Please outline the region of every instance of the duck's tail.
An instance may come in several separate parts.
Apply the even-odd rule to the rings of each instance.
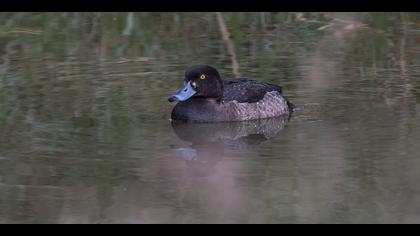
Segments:
[[[286,101],[290,111],[292,112],[300,110],[304,107],[300,105],[296,105],[292,103],[291,103],[287,97],[285,97]]]

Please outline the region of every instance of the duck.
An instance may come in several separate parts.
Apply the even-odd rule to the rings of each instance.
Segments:
[[[193,65],[185,71],[185,78],[183,82],[183,87],[177,92],[168,98],[168,102],[177,102],[172,111],[171,116],[172,121],[194,122],[199,123],[226,122],[256,120],[275,117],[286,116],[290,116],[293,110],[294,106],[287,98],[283,96],[282,87],[277,85],[265,82],[261,82],[246,78],[222,79],[219,73],[214,67],[207,65]]]

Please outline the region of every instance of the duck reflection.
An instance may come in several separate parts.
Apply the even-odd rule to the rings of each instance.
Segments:
[[[285,128],[290,118],[288,115],[284,117],[279,117],[259,120],[238,122],[212,123],[196,123],[172,122],[172,127],[177,137],[184,141],[190,142],[190,145],[181,147],[173,147],[177,156],[184,159],[187,164],[187,171],[189,175],[196,176],[205,176],[212,175],[216,164],[227,155],[234,156],[244,149],[254,148],[264,142],[277,136],[280,131]]]

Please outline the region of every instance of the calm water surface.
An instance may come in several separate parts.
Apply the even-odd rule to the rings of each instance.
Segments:
[[[224,13],[223,17],[230,33],[235,55],[234,63],[220,32],[216,13],[1,13],[0,50],[0,223],[420,223],[420,15],[412,13],[342,13],[338,14],[260,13]],[[194,64],[209,64],[218,67],[223,77],[233,77],[235,62],[240,75],[281,85],[291,101],[304,107],[289,117],[247,122],[212,124],[172,124],[169,119],[173,104],[167,103],[167,97],[181,86],[184,70]]]

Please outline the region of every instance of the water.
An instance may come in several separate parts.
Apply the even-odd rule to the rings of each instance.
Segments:
[[[224,77],[231,77],[236,69],[228,54],[214,13],[1,13],[0,18],[4,23],[0,32],[0,223],[420,223],[420,126],[419,35],[420,15],[412,13],[314,13],[301,15],[296,13],[224,13],[223,17],[230,32],[239,73],[244,76],[281,85],[291,101],[304,107],[289,117],[254,122],[196,125],[172,124],[169,120],[173,104],[167,102],[167,97],[181,86],[184,70],[192,64],[209,64],[218,68]]]

